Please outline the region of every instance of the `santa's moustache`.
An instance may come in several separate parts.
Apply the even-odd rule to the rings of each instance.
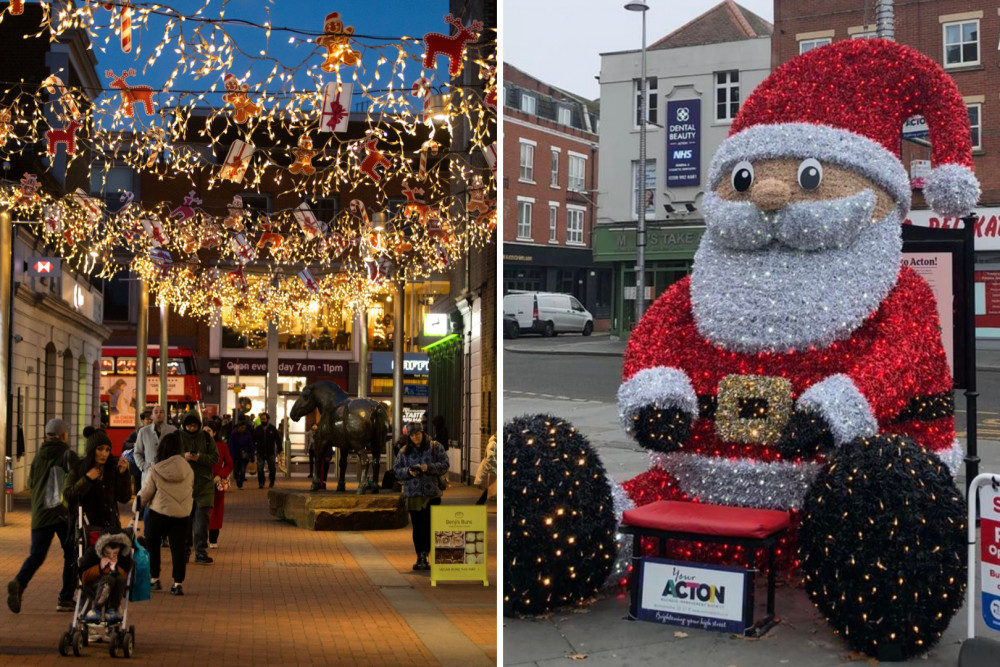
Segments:
[[[708,232],[717,244],[734,250],[759,250],[776,241],[791,248],[806,251],[829,250],[850,246],[864,229],[872,224],[872,215],[876,205],[876,196],[872,190],[864,190],[858,194],[836,199],[809,201],[789,204],[774,212],[764,212],[750,201],[732,201],[724,199],[713,192],[706,193],[703,202]]]

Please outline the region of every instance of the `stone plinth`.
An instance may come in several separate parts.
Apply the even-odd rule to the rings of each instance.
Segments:
[[[398,529],[407,525],[408,517],[401,494],[384,491],[376,495],[358,495],[354,493],[338,493],[330,491],[311,492],[270,489],[268,495],[270,513],[277,518],[288,521],[299,527],[314,530],[352,531],[365,530]]]

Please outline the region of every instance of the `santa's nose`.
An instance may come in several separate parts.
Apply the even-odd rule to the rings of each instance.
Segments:
[[[750,194],[750,200],[760,209],[766,211],[775,211],[785,206],[788,202],[791,196],[791,190],[787,183],[781,180],[775,179],[764,179],[754,184]]]

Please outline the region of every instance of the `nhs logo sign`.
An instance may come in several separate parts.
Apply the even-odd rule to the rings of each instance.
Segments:
[[[697,187],[700,183],[700,113],[701,109],[700,98],[691,100],[668,100],[667,105],[667,154],[666,187]]]

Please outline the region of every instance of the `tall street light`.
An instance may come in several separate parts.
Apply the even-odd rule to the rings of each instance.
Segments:
[[[646,18],[645,14],[649,7],[645,2],[639,0],[628,3],[623,7],[627,10],[640,12],[642,16],[642,38],[640,91],[638,109],[640,128],[639,158],[637,179],[641,185],[638,195],[638,216],[636,234],[636,291],[634,327],[642,318],[645,308],[644,298],[645,290],[645,247],[646,243],[645,232],[646,200],[646,124],[647,84],[646,61]]]

